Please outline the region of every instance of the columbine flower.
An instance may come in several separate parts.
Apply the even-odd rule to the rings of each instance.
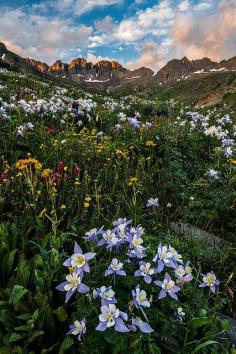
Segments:
[[[148,323],[143,321],[142,320],[140,317],[134,317],[136,318],[132,318],[132,325],[130,325],[128,326],[131,331],[136,332],[138,328],[141,332],[145,333],[149,333],[154,332],[154,331]]]
[[[178,300],[176,293],[181,290],[178,286],[176,286],[174,281],[173,281],[168,273],[166,273],[164,278],[163,282],[162,282],[158,280],[153,283],[162,288],[162,290],[160,291],[158,299],[166,298],[167,294],[171,297],[176,300]]]
[[[133,220],[127,220],[127,218],[120,218],[117,220],[112,222],[113,226],[118,226],[122,224],[125,224],[126,226],[130,224],[132,221]]]
[[[190,265],[189,266],[190,262],[187,262],[185,266],[181,265],[177,266],[177,267],[174,272],[175,272],[175,274],[178,279],[178,284],[180,284],[181,285],[191,281],[193,278],[192,273],[192,269]]]
[[[67,281],[63,282],[56,287],[57,290],[62,291],[66,291],[66,298],[65,302],[67,303],[75,292],[77,290],[79,293],[84,294],[88,292],[90,290],[89,287],[81,282],[81,278],[79,274],[76,272],[72,272],[72,273],[66,276],[66,280]]]
[[[76,272],[78,272],[81,276],[82,277],[84,276],[84,272],[89,272],[90,270],[89,266],[87,262],[88,261],[92,259],[97,254],[90,252],[83,254],[83,253],[79,245],[75,242],[74,250],[74,254],[63,263],[64,266],[70,267],[70,266],[74,268]]]
[[[93,291],[93,299],[96,299],[98,296],[101,300],[101,304],[104,305],[114,304],[118,302],[117,301],[114,297],[115,295],[115,293],[112,289],[112,287],[105,288],[107,287],[103,286]]]
[[[175,268],[176,266],[174,261],[172,258],[173,254],[169,249],[167,246],[162,246],[162,244],[159,244],[158,247],[156,256],[153,259],[154,262],[158,261],[158,265],[157,272],[160,273],[164,268],[164,266]]]
[[[103,226],[99,229],[94,228],[87,232],[86,232],[84,237],[82,238],[86,241],[89,241],[94,240],[92,241],[97,241],[97,236],[101,234],[103,229]]]
[[[183,256],[179,254],[175,249],[176,248],[174,248],[169,245],[169,250],[172,254],[172,259],[174,260],[176,267],[177,265],[177,263],[181,263],[182,264],[183,262],[182,257]]]
[[[102,245],[106,244],[108,249],[111,249],[118,244],[119,240],[119,239],[114,231],[115,230],[108,230],[104,232],[102,236],[103,236],[103,239],[98,242],[98,246],[102,246]]]
[[[136,228],[130,228],[129,232],[128,233],[128,241],[130,245],[129,246],[129,253],[128,253],[130,258],[142,258],[146,256],[145,253],[146,248],[142,246],[143,242],[143,240],[141,237],[144,232],[142,228],[140,227]]]
[[[218,172],[217,171],[213,169],[209,169],[207,173],[205,174],[210,178],[211,178],[215,180],[219,180]]]
[[[138,271],[137,269],[134,274],[134,275],[138,277],[142,276],[144,277],[144,281],[149,284],[153,281],[152,280],[151,276],[156,273],[156,270],[153,268],[151,268],[151,264],[143,261],[139,262],[139,264],[140,267]]]
[[[77,336],[78,334],[78,340],[81,341],[81,337],[86,333],[86,330],[85,319],[84,319],[81,321],[76,320],[73,325],[70,325],[70,331],[66,334],[70,335],[72,334]]]
[[[203,278],[203,282],[198,286],[201,287],[210,287],[210,291],[214,293],[215,293],[217,285],[218,287],[220,283],[219,281],[216,277],[214,273],[211,271],[212,272],[208,272],[205,276],[205,274],[202,274]]]
[[[181,323],[184,319],[185,315],[185,313],[181,307],[178,307],[176,313],[177,318],[180,320]]]
[[[225,148],[224,152],[224,156],[227,158],[232,156],[233,152],[231,147],[226,147],[228,148]]]
[[[118,260],[119,259],[113,258],[111,263],[107,270],[105,272],[105,276],[114,275],[126,276],[126,273],[123,268],[123,263]]]
[[[146,320],[148,321],[147,317],[143,309],[143,307],[150,307],[150,303],[147,298],[147,295],[145,291],[140,289],[140,286],[138,285],[135,290],[132,290],[132,297],[133,295],[134,304],[136,308],[141,310]]]
[[[108,306],[104,305],[105,306],[101,306],[101,313],[99,316],[99,320],[100,322],[96,328],[96,330],[101,331],[105,331],[106,329],[114,326],[114,329],[118,332],[129,332],[129,328],[125,325],[124,320],[127,321],[128,317],[126,313],[125,312],[121,312],[114,304],[109,304]]]
[[[160,206],[158,198],[150,198],[147,202],[146,207],[150,207],[157,208]]]

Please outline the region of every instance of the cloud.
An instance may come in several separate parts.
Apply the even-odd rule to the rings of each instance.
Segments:
[[[204,13],[194,16],[189,12],[177,15],[175,22],[169,33],[172,43],[171,48],[170,46],[172,56],[176,55],[179,57],[185,55],[191,59],[195,59],[204,57],[208,57],[216,61],[233,56],[236,54],[236,4],[234,0],[223,0],[219,2],[214,14]]]
[[[56,11],[61,14],[65,16],[69,14],[73,16],[80,16],[93,10],[98,7],[103,7],[120,4],[124,0],[47,0],[37,4],[33,5],[33,8],[39,11],[39,10],[44,11],[46,12],[51,10]]]
[[[116,30],[113,34],[114,38],[120,41],[133,43],[137,41],[146,37],[147,35],[158,36],[164,35],[172,22],[175,14],[171,6],[171,2],[168,0],[162,0],[159,4],[148,8],[144,10],[139,10],[134,17],[122,20],[119,24]]]
[[[145,66],[144,67],[150,68],[154,71],[156,71],[162,67],[165,63],[165,59],[163,55],[162,51],[160,47],[156,42],[152,41],[147,41],[144,45],[140,53],[140,55],[138,59],[134,61],[131,61],[123,65],[132,70]]]
[[[92,32],[92,28],[84,25],[75,26],[70,24],[69,22],[58,18],[50,19],[44,16],[40,16],[26,13],[21,10],[6,10],[0,14],[0,40],[8,45],[8,48],[22,56],[28,56],[39,60],[51,62],[57,58],[66,59],[70,56],[71,52],[77,52],[77,47],[85,46],[89,37]]]
[[[99,21],[95,21],[95,25],[96,29],[100,32],[109,32],[113,30],[115,28],[116,24],[114,22],[113,18],[110,16],[106,16],[103,20]]]

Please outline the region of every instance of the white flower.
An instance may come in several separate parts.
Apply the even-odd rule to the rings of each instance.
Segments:
[[[110,266],[113,270],[119,270],[123,268],[123,263],[119,261],[117,260],[119,259],[113,258],[111,263]]]
[[[115,319],[119,317],[120,313],[119,309],[113,304],[109,304],[108,306],[104,305],[105,306],[101,306],[101,313],[99,316],[100,323],[101,322],[107,322],[107,327],[111,327],[114,326],[115,322],[114,318]]]
[[[146,206],[149,207],[158,207],[160,206],[158,198],[150,198],[147,202]]]
[[[68,284],[65,285],[64,288],[65,291],[71,291],[69,290],[75,291],[80,283],[81,283],[81,280],[79,274],[75,272],[73,272],[73,273],[66,276],[66,281],[67,279]]]

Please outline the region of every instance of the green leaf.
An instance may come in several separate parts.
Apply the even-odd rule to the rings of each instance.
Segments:
[[[22,338],[22,336],[21,335],[16,333],[12,333],[9,340],[11,342],[15,342]]]
[[[209,341],[203,343],[198,345],[192,352],[191,354],[193,354],[197,352],[203,348],[205,348],[207,346],[215,344],[220,344],[216,341],[209,340]]]
[[[31,343],[37,338],[40,336],[42,336],[45,332],[42,330],[36,330],[36,332],[35,330],[29,340],[29,343]]]
[[[195,329],[208,325],[212,323],[212,319],[206,318],[196,318],[190,321],[190,326],[194,329]]]
[[[11,294],[10,295],[9,304],[15,304],[29,291],[23,287],[19,285],[15,285],[12,290]]]
[[[73,339],[69,337],[66,337],[62,344],[61,345],[59,350],[59,354],[64,354],[74,343]]]

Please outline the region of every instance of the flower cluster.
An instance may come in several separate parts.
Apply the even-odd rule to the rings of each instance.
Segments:
[[[120,310],[119,301],[112,286],[103,284],[102,286],[93,289],[90,299],[95,301],[99,300],[100,306],[99,322],[95,330],[103,332],[113,327],[115,331],[123,333],[140,331],[144,333],[152,333],[154,330],[149,323],[148,312],[153,302],[157,303],[168,296],[174,300],[179,300],[179,293],[181,293],[182,287],[193,279],[192,268],[189,261],[184,263],[182,256],[171,246],[159,244],[157,247],[157,252],[151,261],[138,260],[138,270],[137,267],[137,259],[147,257],[146,252],[148,248],[143,246],[144,240],[144,229],[140,226],[134,228],[131,224],[131,220],[124,218],[120,218],[112,223],[113,228],[105,231],[103,226],[99,229],[95,228],[86,233],[84,237],[85,242],[90,241],[98,251],[102,247],[110,253],[118,255],[110,260],[110,263],[104,271],[104,281],[113,279],[115,284],[115,278],[131,276],[135,279],[139,278],[143,285],[137,284],[127,296],[133,299],[129,302],[129,308],[135,316],[129,319],[128,313]],[[66,277],[65,281],[57,286],[56,289],[66,292],[66,303],[77,292],[81,294],[89,293],[90,287],[82,282],[86,276],[90,271],[89,261],[93,259],[96,254],[92,252],[84,253],[79,245],[75,242],[74,252],[68,259],[64,261],[63,265],[69,268],[69,273]],[[220,283],[213,272],[210,272],[205,275],[202,273],[203,281],[198,287],[209,287],[211,292],[215,292]],[[68,334],[76,335],[80,341],[82,336],[86,333],[85,318],[81,321],[77,320],[71,326]],[[180,305],[173,316],[181,322],[184,320],[185,314],[182,307]],[[149,293],[152,291],[151,282],[155,285],[156,289],[160,288],[157,296]],[[136,311],[141,313],[136,315]],[[122,262],[120,259],[122,254]],[[163,275],[161,273],[165,271]]]

